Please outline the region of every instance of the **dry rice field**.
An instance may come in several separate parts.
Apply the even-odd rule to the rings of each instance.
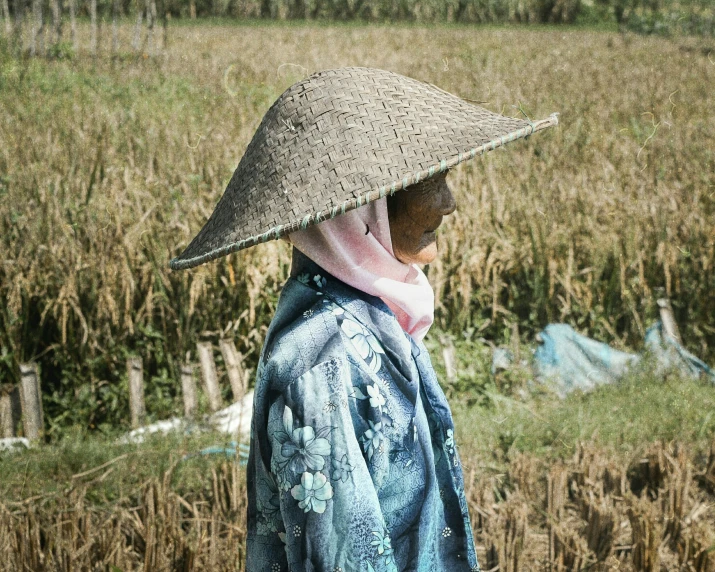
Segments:
[[[461,166],[449,176],[459,205],[439,236],[440,259],[427,270],[438,300],[436,331],[505,343],[518,325],[525,341],[549,322],[564,321],[590,335],[619,346],[637,347],[648,324],[657,317],[656,298],[670,296],[688,349],[710,362],[715,355],[715,121],[711,105],[715,82],[715,50],[711,40],[691,38],[666,39],[562,28],[269,25],[182,25],[170,28],[169,45],[154,57],[130,51],[131,25],[120,28],[120,56],[110,58],[108,33],[96,60],[83,53],[71,60],[0,60],[0,294],[7,303],[0,310],[0,384],[17,380],[17,363],[37,358],[43,370],[48,416],[60,424],[118,425],[127,406],[123,363],[127,352],[143,355],[152,395],[147,407],[160,417],[179,410],[178,368],[199,337],[216,340],[223,333],[233,334],[249,368],[254,364],[286,272],[289,253],[283,244],[271,242],[189,272],[170,272],[167,261],[181,251],[209,216],[267,107],[288,85],[312,72],[331,67],[358,65],[384,68],[423,80],[501,113],[541,118],[559,111],[560,126]],[[80,45],[87,45],[87,28],[80,28]]]
[[[708,572],[715,570],[715,514],[715,450],[703,459],[694,459],[687,446],[655,444],[640,458],[624,465],[605,449],[581,444],[572,457],[548,464],[530,454],[515,454],[505,472],[486,475],[482,468],[490,460],[471,457],[465,461],[465,485],[482,570],[529,571],[619,570],[656,572],[673,570]],[[118,495],[110,502],[98,502],[96,490],[113,468],[110,464],[77,474],[55,494],[40,494],[22,501],[0,501],[0,557],[5,571],[143,571],[243,570],[245,565],[245,522],[246,502],[245,471],[235,463],[225,461],[204,465],[204,482],[190,491],[181,491],[171,484],[177,463],[173,463],[164,473]]]
[[[200,340],[232,334],[249,367],[254,366],[290,257],[283,243],[268,243],[189,272],[171,273],[166,263],[184,247],[208,217],[267,107],[291,83],[319,69],[352,65],[381,67],[420,79],[505,114],[542,118],[559,111],[560,126],[456,169],[449,177],[459,205],[439,235],[440,259],[427,270],[437,294],[438,309],[432,344],[440,333],[473,345],[482,337],[504,344],[519,330],[523,343],[550,321],[562,321],[614,345],[636,347],[657,313],[656,298],[670,296],[687,347],[712,363],[715,354],[715,47],[710,39],[667,39],[564,28],[268,25],[171,26],[168,44],[154,56],[130,52],[131,25],[120,28],[122,52],[57,60],[22,60],[0,51],[0,298],[0,385],[17,382],[17,364],[36,358],[41,367],[49,452],[75,425],[109,434],[127,425],[126,356],[139,353],[144,359],[149,421],[180,412],[179,369]],[[691,433],[661,442],[647,435],[627,455],[588,435],[570,440],[562,453],[547,455],[507,444],[499,460],[470,444],[462,450],[473,522],[483,570],[715,570],[715,454],[701,444],[713,438],[710,414],[701,403]],[[34,474],[31,461],[0,459],[15,472],[0,483],[0,568],[10,571],[99,570],[242,570],[245,535],[245,481],[243,469],[229,462],[207,462],[193,485],[177,478],[176,455],[162,454],[156,474],[116,481],[117,473],[138,474],[154,461],[130,450],[119,460],[82,461],[68,474],[50,468]],[[489,367],[469,353],[453,402],[472,399]]]

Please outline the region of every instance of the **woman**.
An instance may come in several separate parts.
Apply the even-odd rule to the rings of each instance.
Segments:
[[[478,570],[451,414],[422,341],[433,320],[434,294],[420,266],[436,257],[435,230],[456,205],[445,179],[448,167],[555,123],[555,118],[535,123],[498,116],[431,86],[388,72],[358,68],[324,71],[290,87],[268,111],[210,220],[172,267],[184,269],[266,240],[286,236],[294,246],[292,268],[267,335],[257,373],[248,468],[248,570],[295,571]]]

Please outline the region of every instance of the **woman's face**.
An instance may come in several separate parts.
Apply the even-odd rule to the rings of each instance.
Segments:
[[[446,174],[442,174],[413,185],[387,198],[389,223],[394,256],[403,263],[428,264],[436,258],[437,251],[435,230],[439,227],[444,216],[452,213],[456,208],[455,200],[446,182]]]

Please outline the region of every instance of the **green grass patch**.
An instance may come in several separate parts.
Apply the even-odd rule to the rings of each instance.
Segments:
[[[701,452],[708,449],[715,433],[715,387],[708,383],[672,376],[657,376],[651,371],[640,371],[615,384],[602,386],[588,394],[578,391],[562,399],[535,384],[521,396],[510,396],[488,391],[483,398],[487,405],[470,406],[460,399],[451,400],[460,446],[467,457],[493,458],[495,462],[505,461],[518,452],[530,453],[546,459],[564,458],[572,455],[580,443],[590,442],[626,456],[634,455],[655,441],[681,441]]]
[[[171,486],[178,491],[200,494],[209,489],[211,469],[232,456],[225,454],[199,455],[200,451],[208,447],[231,448],[231,439],[225,435],[214,433],[152,435],[143,444],[120,444],[115,436],[105,436],[76,429],[67,432],[63,439],[52,444],[38,446],[22,452],[0,452],[0,501],[16,501],[36,496],[47,497],[65,496],[76,487],[85,487],[92,502],[100,506],[109,506],[119,499],[131,496],[148,481],[156,478],[160,479],[173,467]],[[185,454],[191,456],[182,461]]]

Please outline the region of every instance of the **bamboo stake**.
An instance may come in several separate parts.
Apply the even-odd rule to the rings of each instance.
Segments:
[[[225,339],[221,339],[219,343],[222,354],[231,386],[234,398],[234,402],[239,402],[245,394],[245,377],[242,365],[242,357],[238,352],[233,341]]]
[[[71,25],[71,40],[73,48],[73,52],[76,53],[78,49],[77,37],[76,22],[76,0],[69,0],[70,23]]]
[[[24,0],[14,0],[14,6],[15,20],[13,32],[14,44],[14,49],[20,52],[24,52],[22,37],[22,32],[25,7]]]
[[[52,16],[52,29],[54,38],[53,42],[55,46],[58,46],[61,41],[62,32],[61,9],[61,0],[51,0],[50,4],[51,8]]]
[[[521,357],[520,353],[521,349],[520,338],[518,323],[514,322],[511,329],[511,338],[510,340],[511,350],[513,354],[515,363],[520,363]]]
[[[660,315],[664,333],[679,344],[682,343],[677,323],[675,320],[671,303],[668,298],[662,298],[657,300],[657,304],[659,308]]]
[[[20,364],[21,381],[22,391],[21,397],[24,431],[25,437],[32,441],[40,438],[44,427],[41,394],[37,364],[33,363]]]
[[[91,24],[90,47],[90,51],[93,57],[97,55],[97,0],[90,0],[90,14]]]
[[[2,393],[0,396],[0,438],[10,438],[15,437],[15,427],[12,416],[12,405],[9,393]]]
[[[143,365],[142,358],[137,357],[127,359],[126,364],[129,386],[129,392],[131,416],[131,423],[133,428],[138,428],[143,424],[145,415],[144,390],[143,377]]]
[[[11,37],[12,31],[13,29],[8,0],[2,0],[2,6],[4,18],[4,23],[6,35],[8,39]]]
[[[141,0],[136,0],[136,8],[137,16],[132,43],[133,51],[139,51],[141,47],[141,30],[143,14],[143,8]]]
[[[115,55],[118,53],[119,45],[118,21],[119,5],[119,0],[113,0],[112,7],[112,54]]]
[[[214,358],[212,344],[209,342],[198,342],[197,347],[202,375],[202,379],[205,387],[211,411],[215,412],[222,408],[221,392],[219,387]]]
[[[197,396],[196,385],[193,366],[189,364],[186,364],[181,367],[181,379],[182,393],[184,405],[184,413],[186,418],[193,418],[197,409]]]
[[[163,34],[163,42],[162,46],[165,51],[168,49],[168,30],[169,20],[171,19],[171,15],[166,6],[166,2],[167,1],[163,0],[162,5],[162,10],[163,18],[162,16]]]
[[[157,15],[156,0],[149,0],[149,4],[147,7],[147,17],[148,39],[148,51],[150,56],[156,55],[157,51],[155,32],[155,26]]]
[[[101,50],[103,35],[105,33],[104,18],[103,14],[98,13],[97,22],[97,46],[98,54],[101,54]],[[100,3],[98,7],[99,11],[102,12],[103,5]]]
[[[0,438],[11,438],[16,437],[16,431],[17,425],[21,418],[21,408],[19,391],[17,387],[12,387],[0,392]]]
[[[457,374],[456,361],[456,351],[451,339],[445,336],[440,336],[440,343],[442,346],[442,352],[446,374],[446,378],[449,383],[453,383],[456,379]]]
[[[41,0],[32,0],[33,20],[30,50],[30,55],[34,56],[43,52],[43,23],[42,4]]]

